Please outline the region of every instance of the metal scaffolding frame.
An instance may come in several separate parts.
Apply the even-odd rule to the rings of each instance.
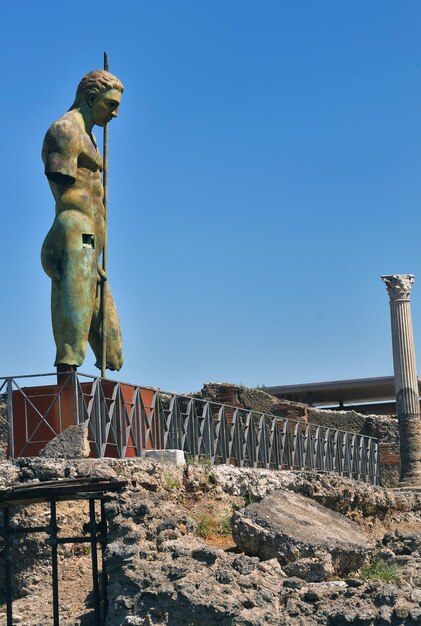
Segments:
[[[3,544],[0,554],[4,561],[5,582],[6,618],[7,626],[13,626],[12,560],[13,538],[22,537],[35,533],[47,534],[46,542],[51,548],[53,615],[53,626],[60,626],[58,546],[66,544],[90,544],[93,599],[93,625],[98,626],[105,624],[108,605],[106,593],[107,585],[107,573],[104,555],[107,542],[107,524],[104,507],[104,502],[111,492],[119,491],[126,485],[126,481],[110,480],[92,479],[81,479],[46,481],[37,484],[27,483],[10,488],[0,494],[0,509],[4,521],[0,529],[0,536]],[[88,501],[89,523],[83,529],[85,534],[77,536],[62,536],[57,519],[57,503],[66,500],[84,500]],[[33,526],[15,525],[11,523],[11,512],[18,507],[23,507],[34,503],[45,503],[49,505],[50,513],[50,520],[48,524]],[[102,567],[100,571],[98,556],[98,548],[100,548]],[[99,502],[99,522],[95,506],[95,502]],[[100,591],[102,581],[102,597]]]

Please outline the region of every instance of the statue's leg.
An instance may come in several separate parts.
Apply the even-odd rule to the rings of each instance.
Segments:
[[[86,354],[87,343],[90,325],[95,299],[95,284],[90,276],[83,272],[83,260],[76,258],[67,258],[66,268],[60,280],[52,282],[52,292],[51,305],[53,332],[57,350],[55,364],[64,364],[80,366],[83,362]]]
[[[106,368],[110,370],[120,370],[123,364],[122,341],[121,326],[113,297],[107,280],[104,291],[105,293],[106,330]],[[96,366],[101,370],[102,356],[102,318],[101,295],[101,284],[98,282],[97,293],[89,336],[89,342],[96,357]]]
[[[42,261],[45,270],[52,280],[51,305],[53,332],[57,350],[55,365],[62,364],[80,366],[84,361],[92,316],[95,304],[97,265],[97,256],[94,246],[90,247],[84,243],[83,235],[93,231],[89,224],[79,215],[73,216],[67,211],[57,218],[44,243],[42,253]]]

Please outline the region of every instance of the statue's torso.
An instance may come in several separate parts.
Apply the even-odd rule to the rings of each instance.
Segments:
[[[104,228],[103,186],[101,173],[102,169],[102,160],[93,138],[80,125],[77,121],[74,111],[69,111],[51,125],[45,136],[42,153],[44,164],[51,170],[56,169],[58,173],[63,172],[72,176],[74,180],[73,184],[62,184],[49,179],[49,183],[56,202],[56,216],[65,211],[79,211],[92,220],[95,234],[101,238]]]

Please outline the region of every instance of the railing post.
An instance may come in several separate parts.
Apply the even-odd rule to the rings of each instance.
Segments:
[[[283,429],[282,442],[283,456],[283,460],[285,465],[285,469],[289,470],[292,469],[291,439],[290,432],[289,420],[287,417],[284,421]]]
[[[307,424],[305,430],[304,440],[303,449],[304,447],[303,454],[303,469],[307,469],[314,470],[314,445],[312,433],[310,424]]]
[[[96,418],[95,428],[96,436],[96,442],[98,453],[99,458],[103,457],[102,456],[102,429],[101,406],[101,379],[97,378],[94,384],[95,386],[95,409],[94,414]]]
[[[9,458],[13,459],[15,458],[14,453],[14,426],[13,403],[13,378],[7,378],[7,408],[8,430]]]
[[[177,449],[177,419],[178,411],[177,396],[175,393],[170,400],[169,412],[167,421],[168,427],[168,432],[170,440],[169,448]]]
[[[72,374],[72,378],[73,400],[73,406],[74,424],[79,424],[80,415],[79,414],[78,380],[77,375],[77,371],[75,370]]]
[[[375,460],[373,482],[374,485],[382,485],[381,467],[380,458],[380,448],[378,442],[374,443],[375,449]]]
[[[213,417],[210,402],[206,402],[203,408],[202,434],[202,438],[204,446],[205,455],[209,455],[211,464],[213,464],[214,460],[215,442],[213,436]],[[200,455],[200,449],[199,452]]]

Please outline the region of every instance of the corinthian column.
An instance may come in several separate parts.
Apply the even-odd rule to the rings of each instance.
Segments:
[[[390,299],[391,323],[396,402],[400,439],[401,476],[401,483],[410,486],[421,486],[421,425],[420,408],[413,333],[410,304],[410,292],[414,279],[414,275],[393,275],[381,277],[386,285]]]

